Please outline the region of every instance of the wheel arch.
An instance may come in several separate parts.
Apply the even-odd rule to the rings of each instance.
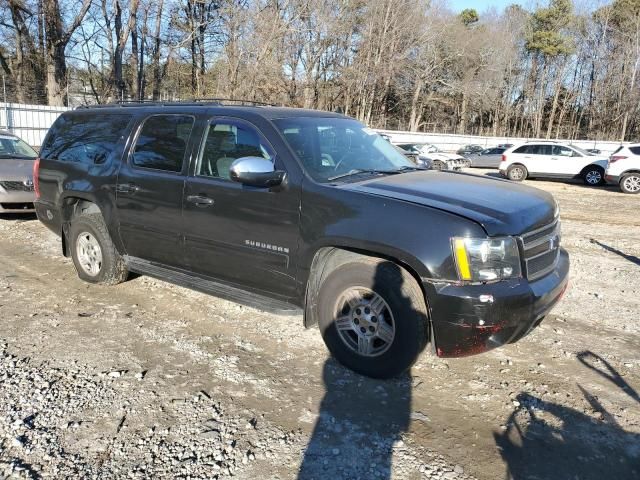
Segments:
[[[318,248],[315,252],[309,268],[304,299],[304,316],[303,321],[305,328],[310,328],[318,323],[316,307],[319,289],[324,278],[337,266],[351,259],[362,257],[375,258],[392,262],[404,269],[415,279],[423,293],[428,311],[429,303],[418,269],[409,262],[401,260],[397,255],[393,255],[377,250],[373,250],[345,245],[326,245]]]
[[[99,206],[91,196],[87,195],[70,193],[61,199],[61,205],[60,209],[62,221],[61,243],[63,256],[70,257],[70,243],[68,239],[69,230],[69,226],[73,218],[85,214],[99,213],[104,216]]]
[[[601,165],[600,165],[597,163],[591,163],[587,165],[581,170],[580,175],[583,175],[587,173],[587,171],[588,171],[593,168],[596,168],[600,170],[604,173],[606,169]]]

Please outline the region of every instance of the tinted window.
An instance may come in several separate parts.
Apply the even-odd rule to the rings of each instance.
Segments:
[[[640,146],[637,146],[633,147],[629,147],[629,150],[635,155],[640,155]]]
[[[175,172],[181,172],[186,148],[194,122],[194,117],[185,115],[156,115],[146,119],[137,138],[132,157],[132,163],[136,166],[145,168]]]
[[[532,155],[551,155],[552,150],[552,146],[547,144],[534,144],[530,145],[525,145],[525,153]]]
[[[77,163],[96,164],[104,163],[115,148],[132,115],[124,114],[75,113],[70,115],[63,115],[59,117],[51,128],[46,140],[40,152],[41,158]]]
[[[233,161],[242,157],[253,156],[262,157],[273,161],[273,155],[270,148],[264,143],[256,130],[251,127],[231,122],[222,122],[209,125],[206,135],[206,140],[201,151],[196,173],[197,175],[217,178],[230,179],[229,170]]]

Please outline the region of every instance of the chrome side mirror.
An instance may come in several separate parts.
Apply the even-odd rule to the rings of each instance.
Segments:
[[[252,156],[248,157],[242,157],[235,160],[232,164],[229,171],[231,180],[250,186],[264,188],[269,188],[278,186],[283,182],[285,175],[285,171],[276,171],[273,162],[261,157]]]

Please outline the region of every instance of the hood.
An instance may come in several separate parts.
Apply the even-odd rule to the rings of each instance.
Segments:
[[[15,159],[0,158],[0,180],[19,180],[19,181],[31,179],[33,174],[33,166],[35,160]]]
[[[363,182],[343,185],[345,189],[401,200],[450,212],[470,219],[480,224],[490,236],[507,235],[518,235],[525,232],[551,223],[555,217],[557,204],[551,195],[541,190],[505,180],[469,174],[437,171],[420,171],[382,177]]]

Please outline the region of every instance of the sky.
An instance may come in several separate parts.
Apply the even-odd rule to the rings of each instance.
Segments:
[[[474,8],[480,13],[490,7],[494,7],[498,10],[503,10],[507,6],[513,3],[525,3],[512,0],[449,0],[449,4],[451,9],[455,11],[461,11],[467,8]]]

